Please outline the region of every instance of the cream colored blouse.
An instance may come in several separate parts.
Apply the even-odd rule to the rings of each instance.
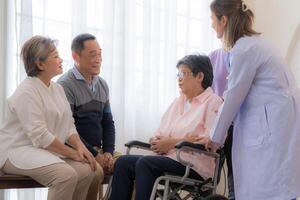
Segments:
[[[58,84],[54,82],[51,82],[49,87],[44,84],[39,78],[33,77],[27,77],[18,87],[11,97],[8,98],[7,103],[6,119],[0,128],[0,169],[8,158],[16,167],[23,169],[32,169],[60,162],[65,162],[59,157],[63,157],[45,149],[56,138],[63,143],[73,134],[77,134],[76,129],[68,101],[67,100],[63,88]]]

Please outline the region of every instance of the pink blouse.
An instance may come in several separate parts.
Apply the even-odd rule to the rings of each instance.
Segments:
[[[177,97],[169,107],[163,116],[159,127],[155,134],[157,136],[168,136],[174,138],[183,138],[188,134],[200,136],[201,135],[205,135],[209,136],[209,133],[212,126],[213,122],[217,115],[218,109],[222,102],[221,98],[213,93],[212,89],[209,87],[202,93],[198,96],[193,99],[190,107],[188,110],[184,111],[185,104],[187,100],[183,93],[178,99]],[[214,173],[214,169],[215,163],[213,158],[203,155],[203,154],[183,152],[181,155],[184,160],[190,162],[194,165],[193,169],[200,175],[205,178],[212,177]],[[166,156],[176,160],[176,151],[177,150],[173,149],[168,152]]]

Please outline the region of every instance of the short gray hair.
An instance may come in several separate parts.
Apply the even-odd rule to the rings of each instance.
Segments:
[[[202,83],[202,87],[205,89],[211,86],[212,85],[213,77],[213,70],[212,65],[208,56],[204,55],[196,54],[191,54],[193,55],[188,55],[179,60],[176,66],[177,70],[180,66],[180,65],[185,64],[192,72],[195,77],[198,73],[202,72],[204,76]]]
[[[27,76],[36,77],[41,71],[38,67],[36,62],[38,61],[41,62],[45,61],[47,59],[51,52],[53,52],[56,48],[57,41],[47,37],[36,35],[26,41],[22,47],[21,52],[21,58],[22,58]]]

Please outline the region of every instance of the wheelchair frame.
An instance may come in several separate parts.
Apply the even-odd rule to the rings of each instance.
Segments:
[[[173,199],[178,200],[185,200],[191,197],[194,199],[204,199],[205,196],[211,195],[216,193],[216,188],[220,178],[221,171],[225,158],[224,148],[219,149],[217,152],[210,152],[205,149],[203,145],[188,142],[184,141],[174,145],[177,150],[176,154],[178,162],[186,166],[185,174],[181,177],[182,176],[170,175],[166,174],[157,178],[154,184],[151,195],[150,200],[156,199],[157,197],[163,200]],[[215,158],[216,161],[214,173],[214,177],[204,180],[200,180],[188,178],[190,170],[193,166],[192,164],[181,159],[181,152],[186,151],[186,150],[191,151],[209,156]],[[146,150],[150,150],[150,144],[139,141],[134,140],[127,143],[125,145],[127,148],[126,154],[129,155],[132,148],[142,149]],[[177,193],[182,190],[189,191],[189,195],[188,195],[182,199]],[[159,189],[159,185],[164,185],[164,189]],[[192,193],[190,189],[191,188],[195,190]]]

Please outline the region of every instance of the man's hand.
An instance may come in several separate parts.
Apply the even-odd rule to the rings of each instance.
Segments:
[[[111,174],[113,170],[113,167],[114,163],[112,155],[109,153],[107,152],[103,154],[100,153],[99,152],[95,158],[96,160],[100,165],[102,167],[105,174]]]
[[[113,157],[111,153],[106,152],[103,154],[104,158],[104,164],[105,162],[104,170],[105,174],[111,174],[113,172],[113,168],[114,162]]]
[[[161,155],[168,153],[172,148],[173,150],[174,146],[177,142],[178,141],[174,139],[169,137],[163,136],[156,136],[155,138],[151,139],[150,143],[151,145],[151,150],[156,153],[160,155]]]
[[[96,160],[102,168],[103,168],[105,164],[104,159],[104,155],[100,153],[98,153],[95,158]]]

